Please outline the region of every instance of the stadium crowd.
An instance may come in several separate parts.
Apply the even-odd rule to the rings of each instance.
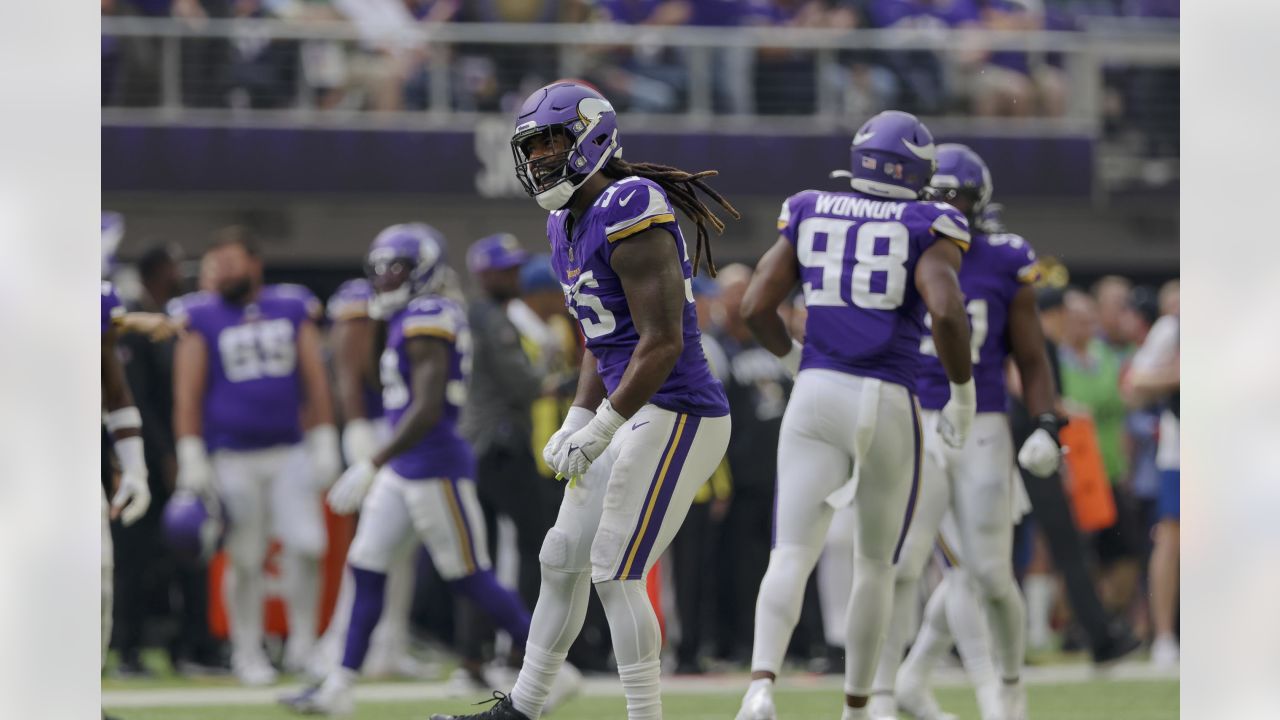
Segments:
[[[1086,290],[1067,284],[1062,266],[1044,274],[1038,304],[1066,415],[1073,421],[1062,434],[1069,451],[1062,475],[1043,480],[1023,473],[1034,511],[1018,528],[1015,565],[1028,605],[1028,643],[1033,650],[1086,649],[1099,661],[1128,650],[1134,635],[1152,641],[1154,662],[1176,665],[1178,535],[1177,508],[1177,280],[1157,288],[1106,275]],[[755,597],[769,559],[778,434],[793,379],[776,357],[756,344],[739,311],[752,269],[737,263],[692,283],[708,358],[726,390],[734,428],[724,463],[698,494],[690,514],[650,582],[650,592],[663,616],[669,668],[678,674],[745,666],[751,654]],[[468,316],[475,347],[471,386],[461,426],[478,459],[477,487],[500,577],[532,607],[538,592],[538,547],[553,522],[563,488],[536,452],[560,425],[573,397],[582,342],[546,255],[527,255],[509,235],[473,242],[467,257]],[[140,412],[153,503],[142,520],[127,527],[112,523],[115,554],[114,670],[120,676],[148,675],[157,669],[142,660],[144,647],[165,647],[173,671],[182,675],[227,672],[226,625],[216,609],[220,560],[171,545],[165,537],[166,502],[176,493],[179,454],[174,435],[174,342],[133,335],[121,340],[124,371]],[[464,662],[453,678],[463,692],[503,686],[508,649],[466,600],[455,600],[421,548],[413,561],[416,579],[408,593],[415,637],[453,650]],[[116,276],[136,275],[130,308],[161,313],[199,282],[173,247],[159,244],[139,254],[131,265],[103,265]],[[789,656],[804,667],[840,672],[842,635],[823,620],[822,566],[811,580]],[[609,628],[594,595],[584,631],[570,653],[570,661],[586,672],[611,670]],[[334,295],[325,314],[312,302],[331,374],[344,324],[367,321],[367,311]],[[328,517],[328,546],[346,549],[353,525]],[[371,661],[368,672],[429,676],[431,668]],[[332,382],[339,416],[348,390],[339,378]],[[793,333],[803,333],[803,305],[791,311]],[[104,451],[104,482],[109,491],[116,471]],[[1013,411],[1015,439],[1020,432],[1016,406]]]
[[[188,37],[180,40],[180,103],[183,107],[284,109],[301,106],[330,111],[415,111],[433,106],[433,82],[440,82],[439,58],[448,79],[446,106],[456,111],[509,112],[532,90],[566,73],[555,46],[431,42],[415,31],[440,23],[564,23],[624,25],[650,41],[632,47],[584,46],[573,60],[578,75],[600,87],[623,112],[679,113],[690,109],[692,50],[658,42],[664,27],[744,28],[761,27],[909,29],[924,33],[963,28],[1015,31],[1080,31],[1101,20],[1176,19],[1178,0],[543,0],[535,2],[436,0],[102,0],[103,16],[175,17],[197,28],[205,18],[273,18],[301,26],[340,22],[355,26],[360,42],[279,39],[250,30],[227,37]],[[1063,57],[1053,54],[998,51],[968,45],[940,50],[842,50],[835,65],[819,64],[816,52],[779,48],[717,48],[711,53],[712,112],[809,116],[817,110],[822,87],[844,115],[860,118],[891,107],[926,115],[966,114],[1007,117],[1054,117],[1066,112],[1068,86]],[[1149,140],[1148,154],[1177,155],[1177,69],[1107,68],[1104,108],[1109,126],[1137,127]],[[112,107],[154,107],[161,101],[163,43],[158,37],[103,35],[102,104]],[[1176,23],[1159,26],[1176,34]]]

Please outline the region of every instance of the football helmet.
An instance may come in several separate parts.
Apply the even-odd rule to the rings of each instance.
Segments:
[[[412,298],[437,291],[442,278],[441,272],[444,250],[444,237],[437,229],[423,223],[407,223],[390,226],[379,233],[371,245],[366,262],[366,275],[375,293],[369,304],[369,315],[376,319],[386,319],[407,305]]]
[[[621,156],[615,108],[602,95],[583,83],[572,81],[559,81],[539,89],[527,98],[520,109],[511,141],[517,176],[528,194],[545,209],[554,211],[566,207],[575,191],[612,158]],[[532,157],[535,139],[541,138],[548,145],[559,136],[568,140],[568,146],[554,154]]]
[[[937,167],[929,183],[930,190],[940,200],[946,202],[959,195],[967,196],[972,202],[968,219],[971,225],[976,225],[978,220],[983,218],[993,193],[993,183],[989,169],[981,157],[969,147],[954,142],[937,145]]]
[[[884,111],[871,118],[859,128],[851,143],[851,170],[834,170],[830,176],[849,178],[853,189],[869,195],[902,200],[915,200],[928,183],[936,168],[936,150],[932,134],[924,124],[912,114],[899,111]]]
[[[201,494],[185,490],[178,490],[166,504],[163,515],[163,526],[166,539],[170,547],[183,559],[193,561],[210,558],[221,545],[226,525],[221,505],[205,498]]]

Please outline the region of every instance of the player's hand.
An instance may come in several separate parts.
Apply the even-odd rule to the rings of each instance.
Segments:
[[[557,458],[568,437],[588,424],[596,414],[585,408],[573,405],[569,410],[559,430],[551,436],[543,450],[542,456],[545,463],[551,469],[556,469]]]
[[[1036,477],[1047,478],[1057,471],[1061,463],[1062,451],[1058,434],[1063,421],[1051,412],[1038,418],[1038,427],[1026,440],[1017,455],[1018,464]]]
[[[208,497],[213,497],[213,481],[214,473],[202,439],[194,436],[186,436],[179,439],[177,445],[178,466],[177,489],[190,491]]]
[[[110,519],[120,519],[125,526],[132,525],[146,513],[151,501],[147,471],[143,457],[143,442],[140,436],[132,436],[115,441],[115,450],[121,461],[122,469],[119,486],[111,501]]]
[[[592,463],[606,450],[618,428],[625,422],[625,418],[616,412],[606,398],[601,403],[591,421],[568,437],[557,454],[554,468],[560,476],[566,477],[576,483],[587,471]]]
[[[938,431],[944,442],[951,447],[957,449],[963,447],[972,428],[976,413],[976,389],[973,379],[971,378],[963,384],[950,383],[951,394],[950,398],[942,410],[939,418]]]
[[[328,488],[340,474],[342,466],[339,445],[339,437],[336,428],[330,424],[323,424],[312,428],[306,433],[305,440],[307,451],[311,459],[315,482],[321,490]]]
[[[341,515],[347,515],[356,512],[360,507],[377,473],[377,469],[369,460],[363,460],[352,465],[346,470],[328,492],[327,498],[330,509],[335,513]]]
[[[802,355],[803,345],[793,338],[791,350],[785,355],[779,358],[784,367],[792,378],[795,378],[799,371]]]

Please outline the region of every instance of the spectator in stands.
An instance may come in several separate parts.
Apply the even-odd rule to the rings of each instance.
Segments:
[[[762,47],[757,53],[755,79],[756,112],[763,114],[787,114],[810,115],[818,109],[816,92],[818,85],[816,54],[811,51]],[[838,29],[848,30],[856,26],[858,17],[853,10],[842,3],[832,3],[827,0],[771,0],[756,7],[746,15],[748,24],[781,27]]]
[[[1010,117],[1059,116],[1065,112],[1066,79],[1061,69],[1061,58],[1040,53],[1031,54],[1013,51],[990,52],[981,71],[974,76],[973,112],[978,115]],[[1035,32],[1047,30],[1065,31],[1074,29],[1074,23],[1068,13],[1045,9],[1043,0],[980,0],[982,24],[987,29],[1008,31]]]
[[[1102,593],[1105,603],[1112,612],[1122,613],[1129,608],[1135,592],[1138,571],[1136,529],[1132,506],[1121,484],[1128,480],[1128,459],[1125,446],[1124,427],[1126,408],[1120,393],[1119,380],[1121,361],[1098,336],[1098,312],[1096,300],[1084,292],[1072,288],[1064,298],[1066,313],[1062,339],[1058,347],[1063,379],[1062,396],[1076,411],[1088,414],[1094,421],[1100,451],[1116,503],[1117,519],[1114,525],[1095,534],[1094,542],[1102,567]]]
[[[349,60],[351,90],[363,95],[363,105],[375,111],[397,111],[405,108],[405,95],[409,95],[411,106],[423,107],[430,92],[419,87],[428,76],[425,68],[435,53],[448,52],[448,48],[427,46],[418,35],[418,24],[450,22],[457,13],[461,4],[460,0],[333,0],[335,8],[354,24],[363,39]],[[411,78],[421,82],[417,84],[410,83]]]
[[[948,79],[954,72],[966,77],[977,71],[986,54],[981,48],[950,48],[951,58],[926,50],[889,51],[882,54],[882,61],[897,77],[901,92],[894,106],[906,111],[926,115],[943,114],[958,91]],[[925,35],[935,33],[939,49],[946,47],[939,30],[978,27],[981,21],[977,0],[866,0],[865,11],[872,28],[914,29]]]
[[[1147,403],[1136,397],[1131,390],[1128,378],[1132,365],[1127,362],[1122,369],[1120,380],[1122,395],[1129,409],[1126,419],[1126,434],[1131,462],[1129,485],[1136,511],[1136,525],[1140,532],[1136,533],[1140,547],[1139,558],[1141,567],[1149,566],[1154,525],[1158,521],[1157,502],[1159,484],[1156,457],[1160,408],[1158,404]],[[1155,289],[1139,285],[1130,292],[1127,304],[1120,315],[1121,332],[1132,347],[1141,347],[1159,313]],[[1144,576],[1145,586],[1149,588],[1149,579]]]
[[[653,43],[630,48],[598,48],[587,65],[592,68],[587,77],[599,85],[604,93],[624,111],[651,112],[674,112],[684,107],[688,80],[688,53],[677,48]],[[660,28],[686,25],[692,17],[694,4],[686,0],[597,0],[590,5],[590,20],[596,23],[628,25],[641,34]]]

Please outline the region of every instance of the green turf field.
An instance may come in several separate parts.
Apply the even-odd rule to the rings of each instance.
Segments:
[[[1031,717],[1035,720],[1172,720],[1178,718],[1178,683],[1174,681],[1110,681],[1035,686],[1029,687]],[[121,720],[277,720],[296,717],[282,708],[239,705],[212,705],[196,707],[157,707],[108,710]],[[707,694],[685,694],[667,693],[664,697],[664,717],[668,720],[732,720],[741,693]],[[836,720],[839,716],[840,696],[828,690],[816,691],[784,689],[777,694],[780,717],[786,720]],[[355,719],[360,720],[425,720],[431,712],[468,710],[467,702],[452,701],[376,702],[359,703]],[[623,699],[619,697],[582,697],[568,704],[553,716],[553,720],[600,720],[625,718]],[[962,720],[979,720],[972,692],[965,689],[953,688],[938,691],[938,699],[945,709],[958,714]]]

